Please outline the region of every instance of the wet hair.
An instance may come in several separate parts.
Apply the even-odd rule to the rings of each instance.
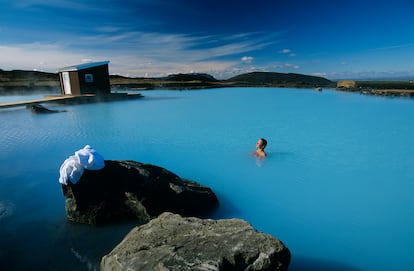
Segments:
[[[261,140],[263,144],[262,143],[263,146],[263,150],[267,145],[267,140],[263,138],[260,138],[260,140]]]

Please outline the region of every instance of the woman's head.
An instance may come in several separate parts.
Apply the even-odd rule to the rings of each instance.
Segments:
[[[257,141],[256,146],[259,150],[260,149],[265,149],[265,148],[267,145],[267,140],[263,138],[261,138]]]

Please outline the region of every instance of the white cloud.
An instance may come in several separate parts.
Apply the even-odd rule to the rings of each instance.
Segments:
[[[298,65],[289,63],[285,63],[283,66],[285,68],[289,68],[298,69],[301,67]]]
[[[119,54],[128,54],[132,57],[137,56],[143,56],[160,60],[169,61],[174,60],[178,62],[193,61],[202,61],[202,60],[239,54],[261,49],[275,42],[268,40],[267,36],[261,38],[249,39],[245,38],[250,33],[238,34],[231,36],[196,36],[180,34],[166,34],[153,32],[125,31],[110,32],[110,28],[104,27],[98,34],[78,37],[65,37],[64,45],[82,48],[88,47],[88,50],[99,51],[118,51]]]
[[[394,45],[382,47],[372,49],[373,51],[384,50],[392,50],[396,49],[407,48],[414,47],[414,43],[410,43],[408,44],[404,44]]]
[[[110,61],[109,69],[111,74],[117,74],[126,75],[134,77],[145,76],[157,77],[173,73],[187,73],[191,71],[204,72],[213,74],[217,74],[223,70],[230,69],[237,62],[227,61],[199,61],[189,58],[185,61],[181,62],[174,59],[169,60],[161,59],[148,58],[144,56],[139,56],[136,54],[132,56],[128,53],[121,53],[115,50],[109,51],[89,53],[82,53],[68,50],[60,46],[35,43],[33,44],[17,44],[13,46],[0,46],[0,50],[1,68],[8,70],[19,69],[45,71],[46,72],[55,72],[60,68],[86,62],[108,60]]]
[[[45,7],[49,7],[65,9],[78,10],[84,11],[85,10],[97,10],[99,7],[90,3],[87,1],[65,0],[21,0],[19,1],[15,1],[14,5],[18,8],[26,8],[38,6]]]
[[[282,54],[287,54],[291,53],[291,50],[289,49],[284,49],[279,52]]]
[[[292,52],[292,50],[290,49],[282,49],[282,50],[278,52],[281,54],[287,55],[292,57],[296,56],[296,53]]]
[[[11,46],[0,46],[0,50],[1,68],[6,69],[23,69],[44,71],[53,72],[62,67],[80,63],[82,59],[88,58],[88,56],[81,54],[65,52],[61,47],[53,45],[48,45],[36,43],[32,43],[30,44],[18,44]]]
[[[224,74],[226,70],[230,69],[239,63],[237,59],[229,60],[234,55],[261,49],[275,42],[268,40],[268,35],[257,37],[257,33],[245,33],[228,36],[221,35],[213,36],[196,36],[180,34],[166,34],[150,32],[126,31],[119,28],[104,27],[94,35],[70,35],[60,36],[57,42],[51,44],[38,42],[32,43],[13,44],[0,46],[1,69],[22,69],[54,72],[60,68],[81,63],[86,59],[93,61],[110,60],[110,73],[134,76],[156,76],[164,74],[195,71],[213,74]],[[241,59],[245,63],[250,63],[254,60],[252,56],[246,56]],[[255,38],[245,38],[255,34]],[[213,41],[206,46],[206,41]],[[219,60],[222,56],[225,60]]]
[[[321,77],[327,77],[328,74],[325,72],[315,72],[310,75]]]
[[[250,56],[244,56],[241,58],[242,62],[250,64],[253,60],[254,58]]]

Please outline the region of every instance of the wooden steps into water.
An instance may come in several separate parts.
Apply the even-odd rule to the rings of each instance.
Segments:
[[[105,102],[125,100],[134,99],[144,97],[140,94],[118,93],[110,93],[112,94],[100,95],[93,94],[77,95],[59,95],[45,96],[45,98],[22,101],[10,102],[4,103],[0,103],[0,109],[13,107],[24,106],[35,104],[46,103],[72,104],[92,103],[99,102]]]

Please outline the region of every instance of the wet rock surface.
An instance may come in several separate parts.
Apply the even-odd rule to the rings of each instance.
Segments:
[[[239,219],[226,219],[222,220],[202,219],[191,217],[184,218],[179,215],[168,213],[163,213],[157,218],[152,220],[148,223],[133,229],[118,246],[102,258],[101,265],[101,271],[119,270],[210,270],[288,270],[291,255],[289,250],[282,242],[271,236],[257,231],[246,221]]]

